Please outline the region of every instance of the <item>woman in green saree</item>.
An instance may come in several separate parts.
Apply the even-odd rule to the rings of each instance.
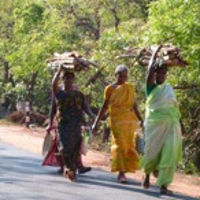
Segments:
[[[152,57],[148,67],[148,71],[146,85],[146,92],[147,98],[146,102],[145,125],[145,146],[144,155],[142,159],[142,165],[144,168],[146,175],[143,184],[144,188],[148,188],[150,183],[149,184],[150,173],[158,171],[157,184],[160,188],[160,192],[163,194],[169,194],[173,193],[166,188],[172,182],[177,163],[181,159],[182,153],[181,126],[179,122],[180,118],[180,114],[175,95],[173,89],[169,83],[165,83],[167,72],[167,66],[160,64],[156,64],[154,61],[159,49],[159,47]]]

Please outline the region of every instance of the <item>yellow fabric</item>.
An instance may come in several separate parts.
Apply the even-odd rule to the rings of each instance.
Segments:
[[[135,133],[138,127],[138,120],[136,115],[133,110],[135,95],[135,91],[132,85],[128,83],[123,83],[125,84],[120,85],[115,88],[111,85],[107,86],[104,93],[104,99],[109,101],[109,106],[108,110],[110,115],[109,124],[112,133],[111,150],[111,171],[116,172],[116,171],[131,172],[135,172],[138,167],[139,157],[135,149]]]

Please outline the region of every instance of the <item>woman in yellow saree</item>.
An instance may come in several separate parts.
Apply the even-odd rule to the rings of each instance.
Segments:
[[[98,123],[108,110],[110,116],[109,123],[110,128],[112,133],[111,150],[111,172],[119,172],[118,179],[120,183],[124,183],[127,181],[125,175],[126,172],[135,172],[136,169],[138,169],[139,157],[134,147],[135,133],[138,127],[138,119],[142,121],[142,119],[139,114],[135,100],[135,92],[134,88],[131,84],[126,82],[128,75],[128,68],[123,65],[119,65],[115,71],[116,83],[109,85],[105,88],[104,97],[105,99],[102,107],[93,125],[92,129],[94,131]]]

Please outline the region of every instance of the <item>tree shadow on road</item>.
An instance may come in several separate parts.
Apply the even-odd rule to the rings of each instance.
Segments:
[[[1,156],[0,159],[0,170],[6,172],[10,171],[18,173],[29,174],[35,175],[34,174],[38,175],[41,174],[49,174],[49,171],[44,169],[42,169],[41,164],[41,159],[37,158],[29,157],[23,156],[25,157],[17,156]]]

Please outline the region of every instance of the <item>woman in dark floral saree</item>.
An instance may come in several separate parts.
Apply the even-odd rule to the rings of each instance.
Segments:
[[[80,148],[82,136],[81,138],[81,126],[83,118],[83,111],[85,111],[90,117],[94,117],[90,109],[86,109],[85,102],[85,98],[83,94],[79,91],[74,89],[73,85],[75,76],[72,71],[65,71],[63,75],[64,89],[61,90],[58,85],[59,80],[62,69],[62,66],[60,66],[53,79],[53,91],[56,99],[57,109],[58,110],[57,117],[58,133],[59,151],[61,155],[64,166],[64,170],[63,175],[73,181],[76,177],[76,163]]]

